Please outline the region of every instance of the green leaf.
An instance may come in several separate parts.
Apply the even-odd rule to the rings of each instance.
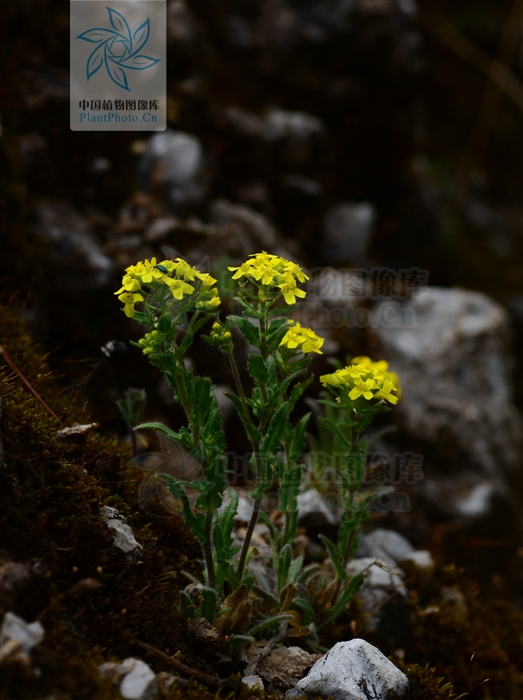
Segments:
[[[318,573],[321,569],[321,564],[311,564],[304,568],[298,578],[298,586],[301,584],[306,584],[309,579],[314,575]]]
[[[287,419],[287,405],[283,403],[274,414],[270,422],[265,436],[262,443],[261,450],[264,454],[268,454],[276,452],[278,447],[280,438],[284,429]]]
[[[293,605],[294,605],[302,610],[309,616],[310,622],[314,621],[315,616],[315,612],[309,600],[301,596],[298,596],[293,599]]]
[[[267,526],[270,532],[271,539],[273,542],[276,538],[276,534],[273,523],[272,522],[269,518],[264,512],[260,511],[258,515],[259,520]]]
[[[280,325],[280,326],[269,332],[266,340],[268,349],[273,352],[279,347],[282,340],[288,331],[291,326],[284,325]],[[271,324],[271,328],[275,324]]]
[[[138,425],[134,427],[134,431],[141,430],[148,430],[150,429],[155,430],[163,434],[170,439],[177,442],[179,438],[178,434],[172,430],[162,423],[157,421],[151,422],[145,422]]]
[[[231,535],[234,522],[233,518],[236,515],[239,498],[238,492],[234,489],[230,494],[230,501],[225,508],[220,518],[220,523],[226,543],[229,545],[232,543],[232,539]]]
[[[269,603],[272,607],[276,609],[280,607],[280,603],[278,599],[264,589],[257,585],[253,585],[253,591],[259,595],[265,602]]]
[[[277,563],[278,585],[278,591],[279,593],[288,582],[288,574],[292,558],[292,549],[290,544],[286,543],[282,548]]]
[[[336,580],[344,580],[347,578],[347,574],[345,570],[342,565],[340,555],[337,548],[332,541],[328,539],[325,535],[321,534],[320,533],[319,537],[325,545],[335,568],[336,574]]]
[[[263,620],[250,628],[249,633],[254,636],[263,630],[267,628],[275,625],[285,620],[292,619],[293,615],[289,613],[282,613],[270,617]]]
[[[208,622],[212,623],[215,618],[216,610],[217,594],[215,590],[207,586],[202,586],[198,589],[201,596],[201,614]]]
[[[165,474],[159,474],[158,476],[167,482],[168,488],[173,495],[182,501],[183,513],[187,524],[198,539],[202,544],[206,544],[205,525],[205,516],[200,513],[194,513],[186,493],[183,487],[183,482],[178,482],[169,475]],[[199,482],[190,482],[192,486]]]
[[[296,583],[298,576],[302,569],[303,563],[303,556],[299,556],[293,560],[289,568],[288,577],[289,581]]]
[[[344,448],[350,452],[352,448],[351,440],[341,432],[337,426],[330,420],[324,417],[320,417],[320,420],[323,425],[325,425],[331,434]]]
[[[244,408],[240,399],[235,395],[231,393],[224,393],[224,395],[232,401],[241,419],[246,431],[248,438],[254,443],[259,443],[261,439],[261,436],[257,429],[251,424],[249,416],[245,412]]]
[[[259,348],[261,343],[260,338],[259,328],[246,318],[238,316],[229,316],[230,320],[236,325],[242,334],[248,341],[252,345]]]
[[[268,310],[267,314],[269,317],[277,315],[281,315],[283,314],[288,315],[298,307],[297,303],[294,304],[274,307],[273,309]]]
[[[301,397],[312,381],[314,377],[312,375],[292,388],[290,396],[288,400],[289,409],[289,413],[292,411],[296,403]]]
[[[196,608],[188,594],[184,591],[179,591],[180,601],[180,605],[182,614],[184,618],[189,619],[196,617]]]
[[[260,382],[264,384],[267,382],[268,376],[267,369],[261,355],[250,354],[248,362],[248,370],[250,375],[255,379]]]
[[[305,444],[305,430],[308,422],[311,416],[311,413],[307,413],[302,417],[294,430],[290,448],[291,457],[294,459],[302,455]]]
[[[351,578],[349,583],[342,593],[339,599],[333,607],[329,611],[327,618],[323,624],[322,627],[336,619],[344,610],[346,606],[352,599],[360,589],[364,579],[364,574],[361,573]]]

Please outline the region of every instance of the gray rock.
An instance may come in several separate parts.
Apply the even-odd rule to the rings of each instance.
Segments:
[[[126,554],[128,561],[134,563],[140,559],[143,548],[136,540],[134,534],[125,517],[121,515],[117,509],[107,506],[103,506],[100,512],[100,516],[102,520],[107,526],[113,536],[114,543],[116,547]]]
[[[323,221],[322,254],[327,263],[339,265],[345,263],[351,263],[357,266],[364,265],[371,242],[373,228],[376,218],[375,208],[369,203],[340,203],[329,210],[326,214]]]
[[[251,497],[244,495],[240,495],[236,514],[234,517],[234,521],[248,523],[250,520],[253,512],[254,506],[254,501]]]
[[[156,676],[149,666],[142,660],[130,657],[119,664],[112,662],[107,662],[98,667],[98,674],[104,678],[111,681],[115,685],[119,685],[119,691],[122,696],[128,700],[155,700],[158,690],[158,686]]]
[[[435,562],[429,550],[418,550],[412,552],[403,559],[402,563],[408,562],[412,562],[418,569],[431,570],[435,568]]]
[[[168,694],[171,689],[175,685],[182,686],[188,684],[188,680],[184,678],[162,671],[157,674],[156,679],[157,677],[158,686],[159,690],[164,694]]]
[[[264,685],[262,680],[259,675],[250,675],[242,678],[241,683],[251,690],[264,690]]]
[[[389,558],[396,562],[404,560],[415,550],[408,540],[398,533],[389,529],[377,528],[366,535],[366,541],[373,551],[369,556],[383,556],[384,553],[388,559]]]
[[[131,657],[123,661],[121,665],[122,670],[125,670],[125,675],[119,686],[119,691],[122,696],[128,700],[155,700],[157,693],[157,683],[155,674],[147,664],[140,659],[136,659]]]
[[[262,678],[278,687],[287,688],[295,686],[298,681],[302,679],[305,674],[321,656],[320,654],[311,654],[299,647],[294,646],[290,647],[279,647],[275,649],[265,658],[260,661],[257,667],[257,671]],[[244,661],[251,662],[257,652],[259,652],[259,648],[253,647],[248,647],[243,653]]]
[[[406,589],[402,581],[403,573],[397,566],[391,566],[389,562],[381,558],[369,557],[352,560],[347,566],[347,572],[352,576],[362,573],[365,575],[364,586],[373,589],[383,589],[394,590],[406,598],[407,593]]]
[[[103,251],[92,232],[89,220],[68,204],[61,202],[44,202],[36,207],[35,232],[46,241],[52,264],[56,272],[54,279],[57,286],[64,291],[90,291],[104,287],[110,282],[113,270],[113,262]]]
[[[406,694],[409,686],[407,677],[377,649],[362,639],[355,639],[348,642],[337,643],[329,652],[315,663],[308,675],[297,684],[295,688],[287,692],[286,698],[298,698],[302,695],[313,696],[319,695],[325,698],[331,697],[335,700],[386,700],[389,691]]]
[[[351,576],[364,573],[364,582],[357,596],[365,612],[368,616],[367,621],[368,628],[372,631],[386,630],[391,623],[391,618],[400,620],[397,636],[401,635],[408,626],[410,618],[406,607],[407,591],[402,580],[404,574],[395,563],[380,557],[364,557],[350,561],[347,567],[347,573]]]
[[[510,325],[507,312],[487,295],[456,289],[424,288],[415,297],[400,303],[399,318],[403,321],[393,327],[380,326],[375,332],[394,370],[399,374],[403,390],[403,397],[395,411],[408,432],[428,444],[448,462],[450,456],[460,471],[467,468],[477,475],[497,480],[512,477],[520,466],[522,432],[521,419],[513,403],[510,370],[513,363],[507,340],[510,336]]]
[[[473,519],[483,516],[490,510],[490,502],[496,493],[496,489],[493,483],[483,481],[473,486],[470,491],[463,494],[456,502],[455,508],[458,513],[468,518]]]
[[[327,525],[334,526],[339,524],[340,520],[338,510],[331,507],[326,499],[320,492],[315,489],[309,489],[298,495],[297,499],[298,513],[298,519],[301,525],[312,527],[321,527]]]
[[[17,642],[23,652],[28,653],[43,641],[45,634],[44,628],[40,622],[28,623],[13,612],[6,612],[2,624],[0,631],[0,645],[2,646],[11,640]]]
[[[222,235],[217,238],[239,238],[238,243],[234,246],[240,255],[246,255],[263,250],[286,258],[295,261],[294,257],[282,243],[280,235],[268,218],[247,206],[235,204],[225,199],[216,199],[211,202],[211,218],[222,228]]]
[[[430,552],[426,550],[415,550],[409,542],[401,534],[389,529],[377,528],[367,534],[361,533],[359,537],[359,545],[357,555],[358,558],[378,557],[382,559],[393,566],[395,563],[400,565],[405,562],[411,562],[417,567],[421,569],[430,569],[434,568],[435,564]]]
[[[226,109],[225,114],[226,119],[237,131],[243,135],[260,139],[266,142],[291,141],[306,141],[321,134],[325,128],[323,122],[318,118],[303,112],[285,110],[278,108],[269,108],[263,116],[261,116],[238,107],[234,106]]]
[[[153,135],[149,140],[138,167],[138,175],[140,188],[144,191],[149,191],[166,196],[174,211],[182,210],[201,201],[207,191],[207,180],[205,172],[205,159],[204,152],[199,140],[195,137],[183,132],[168,130]]]

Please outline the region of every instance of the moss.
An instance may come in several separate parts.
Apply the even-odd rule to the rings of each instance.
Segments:
[[[35,652],[35,662],[42,672],[40,677],[24,675],[22,669],[13,668],[1,681],[8,696],[30,698],[52,691],[68,693],[73,697],[104,697],[103,685],[96,679],[95,665],[110,658],[121,659],[140,652],[133,640],[140,639],[169,653],[181,652],[182,660],[193,666],[199,661],[186,641],[186,625],[177,612],[178,594],[176,570],[194,551],[195,542],[178,519],[162,519],[160,528],[136,508],[137,480],[135,471],[126,468],[130,453],[119,448],[116,440],[105,440],[95,432],[69,445],[54,439],[59,425],[7,366],[0,366],[0,394],[2,398],[2,440],[6,463],[0,471],[0,527],[5,545],[4,559],[20,562],[39,561],[45,573],[3,596],[0,602],[0,615],[9,608],[26,620],[41,619],[46,632],[45,640]],[[24,331],[23,325],[9,306],[0,308],[0,342],[34,388],[67,424],[90,421],[79,407],[62,397],[60,384],[50,374],[41,353]],[[98,516],[103,504],[114,506],[126,516],[143,548],[142,562],[132,567],[114,546],[109,532]],[[77,583],[85,578],[97,580],[99,588],[78,588]]]

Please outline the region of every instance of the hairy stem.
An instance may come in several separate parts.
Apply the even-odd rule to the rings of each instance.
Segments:
[[[238,575],[241,582],[244,570],[248,551],[253,532],[257,521],[261,506],[262,500],[261,498],[255,499],[253,511],[247,529],[239,560],[238,571]]]
[[[206,541],[203,547],[207,570],[208,583],[211,588],[215,588],[215,574],[211,540],[212,538],[212,526],[213,512],[208,511],[206,515],[205,530]]]

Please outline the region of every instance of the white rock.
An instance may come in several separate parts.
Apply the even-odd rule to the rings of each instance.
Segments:
[[[130,657],[124,660],[120,666],[121,671],[125,671],[125,675],[119,686],[119,691],[122,696],[128,700],[155,700],[157,693],[157,683],[155,674],[146,663],[141,660]]]
[[[238,502],[237,512],[234,518],[235,521],[248,523],[250,520],[253,512],[254,506],[254,500],[248,496],[240,495]]]
[[[162,671],[157,674],[157,680],[159,688],[162,693],[166,694],[170,691],[172,687],[177,685],[182,686],[188,684],[188,680],[174,675],[167,672]]]
[[[126,518],[120,514],[117,509],[107,506],[103,506],[100,512],[100,516],[112,534],[115,546],[127,555],[130,560],[139,560],[143,547],[138,543],[130,526],[126,524],[127,522]]]
[[[357,597],[368,616],[367,622],[368,628],[372,631],[377,631],[386,615],[388,607],[392,604],[396,609],[396,615],[408,614],[408,608],[402,613],[398,613],[401,608],[406,608],[407,591],[402,581],[404,574],[393,561],[378,557],[366,557],[353,560],[347,565],[347,572],[352,576],[363,573],[365,578],[362,587],[358,593]]]
[[[448,454],[456,454],[453,478],[465,470],[483,478],[510,479],[521,465],[522,421],[514,404],[510,370],[514,363],[509,344],[511,332],[509,316],[505,309],[484,294],[457,289],[426,288],[398,305],[395,323],[380,326],[373,331],[381,343],[392,370],[398,373],[403,389],[403,396],[396,410],[404,428],[418,439],[435,446],[448,466]]]
[[[406,597],[407,593],[406,589],[402,581],[403,573],[397,566],[391,566],[389,562],[381,558],[369,557],[359,559],[353,559],[347,566],[347,572],[352,576],[362,573],[365,575],[364,584],[371,588],[384,588],[393,589],[402,595]]]
[[[186,133],[167,129],[166,131],[157,133],[149,139],[138,169],[141,189],[146,191],[158,189],[167,194],[171,205],[175,209],[200,201],[206,192],[205,158],[203,149],[199,140],[195,137]]]
[[[489,510],[490,502],[496,491],[495,486],[490,482],[480,482],[471,488],[470,492],[457,501],[456,509],[459,514],[472,518],[484,515]]]
[[[429,550],[418,550],[413,552],[408,555],[401,561],[406,562],[411,561],[417,568],[421,569],[425,569],[432,570],[435,566],[435,562]]]
[[[22,650],[27,653],[41,643],[44,638],[45,632],[41,622],[28,623],[20,617],[11,612],[7,612],[4,617],[0,633],[0,644],[4,645],[7,641],[12,640],[18,642]]]
[[[262,680],[260,676],[256,675],[250,675],[242,678],[241,683],[247,687],[252,690],[254,689],[259,690],[264,690],[264,685]]]
[[[297,684],[295,688],[287,692],[286,698],[298,698],[302,695],[314,696],[319,695],[325,698],[331,697],[335,700],[386,700],[388,692],[392,690],[398,693],[406,693],[409,685],[407,677],[377,649],[362,639],[355,639],[348,642],[337,643],[329,652],[314,664],[308,675]]]
[[[337,525],[340,521],[338,511],[331,507],[324,496],[320,492],[315,489],[309,489],[299,494],[297,498],[298,516],[299,522],[310,526]]]
[[[366,535],[366,542],[375,550],[371,553],[376,556],[381,556],[383,553],[395,561],[400,561],[406,558],[415,550],[407,539],[393,530],[381,528],[377,528]]]

